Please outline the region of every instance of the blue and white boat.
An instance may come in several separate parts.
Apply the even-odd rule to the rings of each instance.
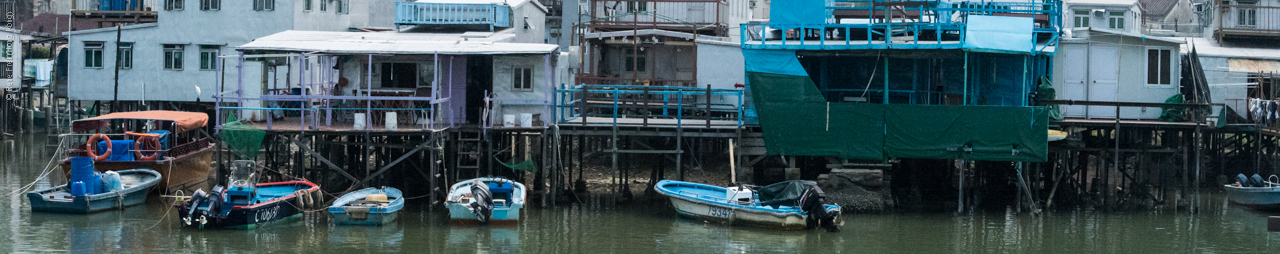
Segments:
[[[523,184],[505,178],[477,178],[459,182],[452,186],[447,196],[445,205],[449,211],[451,222],[488,224],[493,223],[513,223],[519,220],[520,212],[525,203],[526,190]]]
[[[661,194],[669,197],[678,214],[684,216],[736,225],[752,225],[772,228],[789,229],[806,229],[822,227],[830,231],[838,231],[837,226],[842,223],[839,218],[841,209],[838,205],[823,204],[823,194],[813,181],[788,181],[763,187],[743,186],[729,188],[690,182],[664,180],[657,183],[656,190]]]
[[[177,206],[181,225],[203,229],[208,228],[221,228],[250,229],[269,224],[281,222],[289,219],[301,217],[307,209],[323,208],[323,197],[319,186],[306,180],[258,183],[254,179],[257,168],[254,161],[233,161],[227,188],[217,185],[207,194],[200,188],[186,201]]]
[[[399,210],[403,208],[404,202],[401,191],[391,187],[367,188],[346,194],[335,200],[328,210],[333,216],[336,224],[353,225],[371,225],[378,226],[390,223],[396,219]]]
[[[1237,176],[1237,182],[1232,184],[1224,185],[1228,200],[1233,203],[1259,209],[1273,209],[1280,208],[1280,183],[1264,180],[1259,176],[1255,174],[1252,178],[1247,178],[1242,174]],[[1278,178],[1274,175],[1269,178]]]
[[[94,191],[90,194],[81,194],[82,190],[72,191],[71,185],[62,185],[45,189],[37,190],[27,193],[33,211],[42,212],[81,213],[90,213],[113,209],[122,209],[126,207],[141,204],[145,202],[147,194],[158,184],[161,177],[160,173],[149,169],[131,169],[119,171],[111,171],[118,175],[118,179],[109,180],[108,186],[102,188],[101,192]],[[100,184],[86,184],[78,182],[87,189]]]

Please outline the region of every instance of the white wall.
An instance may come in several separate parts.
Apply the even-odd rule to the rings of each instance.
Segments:
[[[548,43],[547,39],[546,24],[546,13],[540,8],[530,1],[518,6],[512,7],[512,17],[510,30],[515,34],[515,38],[508,42],[521,43]],[[529,26],[525,29],[526,19]]]
[[[21,86],[21,82],[23,63],[22,64],[23,54],[23,40],[16,34],[8,31],[0,30],[0,41],[7,41],[11,42],[12,48],[12,55],[8,58],[0,58],[0,62],[7,62],[12,63],[13,68],[11,72],[12,79],[0,79],[0,88],[15,88]]]
[[[1118,5],[1073,4],[1068,2],[1064,4],[1062,15],[1063,28],[1074,28],[1074,19],[1076,10],[1090,11],[1090,27],[1096,28],[1109,29],[1109,23],[1110,12],[1115,11],[1126,11],[1124,18],[1125,23],[1123,31],[1129,33],[1135,33],[1140,31],[1141,19],[1141,11],[1136,4],[1131,6]],[[1106,9],[1106,14],[1105,12],[1101,18],[1091,13],[1095,9]]]
[[[745,84],[745,66],[741,48],[735,44],[729,45],[713,43],[698,42],[697,67],[698,75],[697,80],[700,88],[705,88],[708,84],[714,89],[735,89],[734,84]],[[740,99],[745,103],[751,98],[739,98],[728,96],[713,96],[712,103],[737,105]]]
[[[1093,36],[1086,33],[1088,40],[1072,40],[1064,41],[1062,45],[1086,45],[1089,50],[1098,46],[1116,46],[1120,53],[1113,61],[1118,61],[1119,70],[1108,70],[1118,72],[1116,99],[1121,102],[1137,102],[1162,103],[1170,97],[1180,92],[1178,88],[1180,77],[1180,60],[1178,44],[1152,40],[1144,40],[1127,36],[1121,41],[1121,37],[1113,34],[1097,33]],[[1148,48],[1163,48],[1168,49],[1175,55],[1171,56],[1170,85],[1147,85],[1147,52]],[[1063,98],[1065,75],[1063,68],[1069,58],[1082,57],[1087,59],[1089,54],[1079,55],[1067,54],[1063,51],[1059,51],[1053,58],[1053,84],[1058,93],[1059,99],[1083,99],[1081,98]],[[1156,108],[1120,107],[1120,119],[1154,119],[1160,116],[1161,110]],[[1098,59],[1089,59],[1084,62],[1096,61]]]
[[[508,114],[516,115],[523,113],[544,114],[540,117],[546,123],[550,120],[550,116],[546,114],[546,107],[540,106],[516,106],[503,104],[529,104],[549,102],[553,87],[548,81],[556,82],[548,78],[548,74],[554,75],[554,71],[549,73],[547,68],[554,68],[554,66],[547,66],[544,61],[549,60],[554,63],[557,59],[546,59],[547,55],[495,55],[493,59],[493,93],[495,101],[494,118],[496,124],[501,124],[502,116]],[[513,89],[514,67],[533,67],[533,88],[529,90],[519,90]]]

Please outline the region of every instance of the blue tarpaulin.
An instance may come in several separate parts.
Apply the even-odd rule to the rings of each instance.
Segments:
[[[782,0],[780,1],[772,1],[770,8],[770,25],[775,28],[784,29],[796,28],[794,25],[817,24],[825,24],[827,19],[826,0]]]
[[[798,76],[807,76],[809,75],[797,59],[795,51],[791,50],[759,50],[743,49],[744,60],[747,64],[745,66],[747,72],[754,72],[778,74]]]
[[[1031,53],[1034,45],[1034,23],[1032,18],[976,15],[969,15],[965,31],[964,47],[966,51],[1000,53]]]

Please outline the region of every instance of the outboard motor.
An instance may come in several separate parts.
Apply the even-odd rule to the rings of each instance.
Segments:
[[[473,195],[473,202],[470,204],[472,211],[476,216],[478,221],[479,221],[483,224],[488,223],[493,211],[493,203],[492,194],[488,188],[487,184],[479,180],[477,180],[472,182],[470,189]]]
[[[200,213],[199,221],[202,228],[211,220],[216,221],[221,211],[221,206],[223,202],[222,195],[225,189],[220,185],[216,185],[213,189],[211,193],[205,201],[204,205],[205,207]]]
[[[829,232],[838,232],[839,230],[834,220],[839,216],[839,211],[828,211],[824,205],[825,200],[825,196],[821,189],[816,186],[811,185],[802,196],[800,200],[801,208],[807,213],[806,222],[808,230],[817,227],[821,227],[825,229]]]
[[[197,189],[193,194],[189,200],[187,200],[185,204],[182,204],[189,210],[185,216],[180,216],[185,226],[190,226],[193,218],[198,218],[198,206],[203,203],[207,196],[205,192],[201,189]]]

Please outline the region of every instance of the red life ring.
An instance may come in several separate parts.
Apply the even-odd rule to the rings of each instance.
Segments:
[[[99,133],[91,136],[86,144],[86,153],[96,161],[102,161],[108,158],[111,153],[112,149],[112,143],[109,137],[104,134]],[[99,155],[96,151],[97,142],[104,140],[106,141],[107,148],[105,152]]]
[[[154,136],[144,135],[139,137],[136,141],[134,150],[137,160],[142,161],[152,161],[156,160],[160,152],[161,145],[159,141],[158,137]],[[143,155],[142,151],[144,147],[148,150],[153,150],[152,154],[147,156]],[[147,146],[143,146],[145,142]]]

